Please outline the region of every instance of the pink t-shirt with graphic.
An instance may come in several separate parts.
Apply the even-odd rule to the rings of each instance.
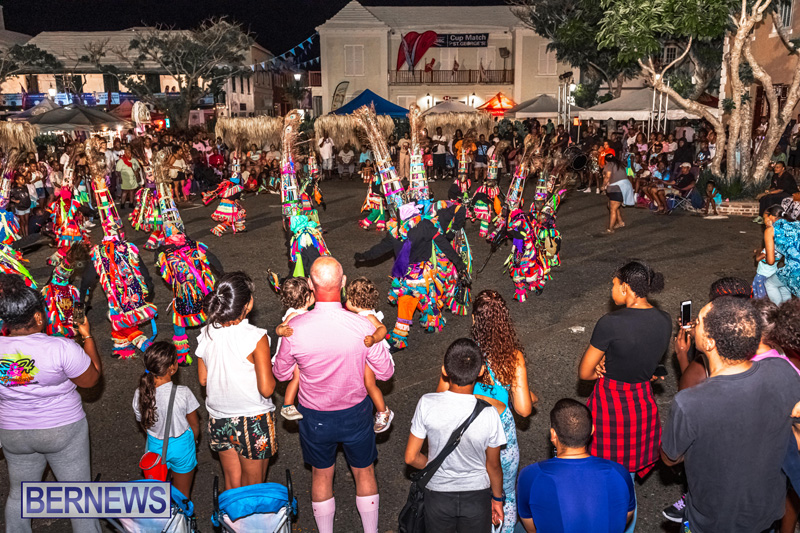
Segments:
[[[80,396],[71,380],[83,374],[91,363],[91,359],[75,341],[59,337],[50,337],[42,332],[25,336],[0,337],[0,430],[47,429],[67,425],[85,418]]]

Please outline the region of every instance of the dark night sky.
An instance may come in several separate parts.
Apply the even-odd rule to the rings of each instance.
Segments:
[[[73,31],[118,30],[136,26],[164,23],[180,28],[189,28],[210,16],[226,16],[240,23],[251,32],[258,42],[276,54],[281,54],[312,34],[316,27],[340,10],[350,0],[240,0],[236,1],[186,0],[2,0],[6,29],[34,35],[43,31]],[[505,0],[397,0],[393,1],[363,0],[362,5],[451,5],[455,8],[468,5],[503,5]]]

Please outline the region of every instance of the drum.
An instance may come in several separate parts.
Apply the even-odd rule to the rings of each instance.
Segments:
[[[578,147],[573,145],[567,148],[564,152],[564,157],[566,157],[568,164],[574,171],[579,171],[583,169],[588,162],[588,157]]]

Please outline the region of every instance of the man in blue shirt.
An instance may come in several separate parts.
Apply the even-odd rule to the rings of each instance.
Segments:
[[[550,413],[551,425],[550,433],[552,442],[556,449],[556,457],[524,468],[519,475],[517,489],[518,513],[527,533],[622,533],[634,515],[636,500],[632,479],[628,471],[620,464],[589,455],[588,448],[594,430],[590,411],[584,404],[572,399],[565,398],[558,401]]]

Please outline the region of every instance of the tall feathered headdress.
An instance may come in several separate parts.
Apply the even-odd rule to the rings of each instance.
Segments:
[[[185,227],[174,199],[171,184],[169,177],[169,169],[165,166],[171,154],[170,148],[165,148],[153,154],[152,163],[152,170],[154,179],[156,183],[156,195],[163,226],[168,236],[176,231],[181,233],[185,233]]]
[[[382,132],[373,106],[365,105],[355,110],[353,114],[359,121],[366,133],[367,138],[372,149],[373,154],[380,177],[382,190],[386,199],[388,208],[394,217],[404,201],[403,196],[404,190],[403,186],[392,163],[390,153],[384,136]]]
[[[107,186],[106,177],[106,168],[105,155],[99,150],[100,138],[94,137],[86,141],[84,147],[89,171],[93,184],[95,199],[106,237],[124,240],[123,223]]]
[[[284,118],[284,123],[282,139],[281,184],[282,215],[289,219],[298,214],[301,208],[295,164],[297,154],[295,152],[301,117],[299,110],[293,110]]]
[[[423,162],[422,148],[421,144],[423,137],[424,121],[421,115],[421,109],[416,104],[412,104],[409,109],[408,117],[409,121],[411,141],[410,152],[410,167],[409,196],[414,200],[424,200],[429,198],[429,188],[426,174]]]

